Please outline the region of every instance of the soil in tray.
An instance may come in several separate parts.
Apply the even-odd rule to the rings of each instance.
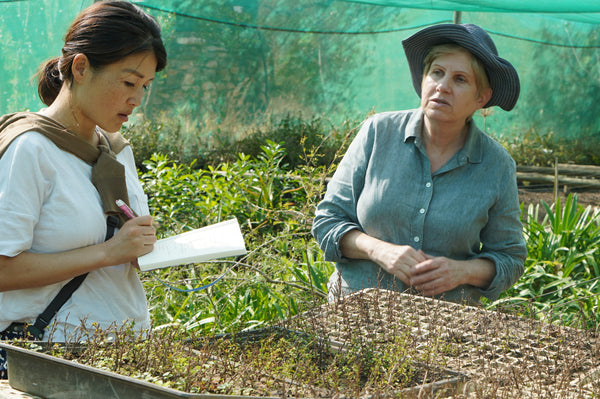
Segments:
[[[358,339],[342,348],[334,348],[330,343],[307,334],[283,329],[268,329],[254,332],[222,336],[210,339],[182,339],[180,332],[164,330],[150,335],[143,341],[133,342],[127,339],[119,339],[109,345],[98,339],[93,339],[75,351],[67,351],[58,346],[38,349],[54,356],[190,393],[207,393],[261,397],[302,397],[321,398],[365,396],[369,394],[384,397],[396,397],[412,387],[457,379],[457,374],[443,369],[423,366],[411,356],[411,349],[403,346],[400,340],[390,343],[389,347],[376,349],[366,341]],[[21,343],[31,349],[36,348],[29,343]]]

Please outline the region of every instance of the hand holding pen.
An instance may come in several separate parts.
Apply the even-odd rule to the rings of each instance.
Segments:
[[[153,246],[156,241],[155,230],[152,217],[148,215],[141,216],[137,216],[125,202],[117,199],[116,204],[130,220],[125,223],[117,232],[111,241],[111,255],[120,258],[118,264],[130,262],[137,267],[137,258],[150,252],[153,250]]]

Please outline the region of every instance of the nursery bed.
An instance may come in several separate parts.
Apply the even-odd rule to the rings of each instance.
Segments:
[[[284,381],[283,386],[288,386],[289,392],[278,390],[272,395],[229,395],[209,393],[197,394],[188,393],[147,382],[73,361],[50,355],[52,346],[45,344],[33,343],[35,350],[29,349],[31,343],[15,342],[14,344],[0,342],[0,346],[8,352],[9,382],[16,389],[46,398],[87,398],[92,392],[95,399],[132,397],[141,397],[150,399],[191,398],[223,399],[297,397],[299,392],[301,397],[331,398],[332,392],[325,389],[305,383],[300,379],[291,379],[276,375],[268,370],[256,370],[245,376],[251,380],[240,382],[256,387],[264,384],[265,379]],[[423,381],[407,388],[388,390],[394,398],[400,395],[404,398],[416,397],[426,392],[431,393],[449,390],[454,392],[466,379],[464,375],[451,370],[430,365],[414,364],[415,381]],[[256,345],[263,339],[273,338],[273,333],[303,337],[304,333],[283,329],[266,329],[262,330],[221,336],[209,341],[213,342],[225,340],[234,341],[247,346]],[[191,347],[208,345],[204,339],[200,339],[201,343],[188,341]],[[333,353],[346,350],[326,341],[325,345],[332,345]],[[71,354],[83,349],[70,347]],[[235,367],[247,369],[248,365],[242,363]],[[369,398],[369,393],[360,397]],[[343,398],[343,394],[335,397]]]

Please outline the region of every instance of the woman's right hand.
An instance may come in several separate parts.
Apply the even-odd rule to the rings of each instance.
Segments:
[[[378,241],[373,247],[370,253],[370,259],[382,267],[384,270],[400,279],[404,283],[409,286],[413,285],[411,276],[412,272],[411,268],[427,259],[424,253],[407,245],[398,245],[378,240]]]
[[[358,230],[351,230],[343,236],[340,242],[340,248],[344,257],[355,259],[368,259],[376,263],[386,271],[400,279],[404,283],[408,285],[412,285],[411,278],[411,268],[427,259],[424,253],[407,245],[397,245],[374,238]]]
[[[106,242],[107,252],[107,256],[111,259],[111,263],[116,265],[131,262],[135,263],[137,258],[152,251],[153,247],[157,240],[152,217],[147,215],[137,217],[129,220],[119,229],[113,237]]]

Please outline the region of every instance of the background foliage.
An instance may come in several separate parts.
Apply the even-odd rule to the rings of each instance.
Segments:
[[[171,162],[165,155],[155,155],[145,163],[146,171],[142,176],[146,191],[150,194],[150,206],[160,227],[160,236],[176,233],[235,217],[242,226],[249,254],[242,258],[228,262],[215,262],[191,267],[173,268],[154,273],[162,280],[175,281],[179,290],[170,289],[151,278],[146,280],[155,326],[173,323],[183,324],[188,328],[199,328],[214,332],[243,329],[286,318],[307,309],[316,302],[321,303],[326,294],[326,282],[333,267],[323,260],[320,252],[310,234],[312,212],[323,188],[324,178],[330,171],[325,166],[310,167],[310,174],[305,173],[308,168],[298,168],[293,171],[284,163],[285,151],[279,144],[267,141],[256,158],[240,153],[237,160],[204,169],[194,169],[192,165]],[[191,290],[211,282],[224,273],[228,273],[219,283],[201,292],[180,292],[181,288]]]
[[[600,320],[600,315],[597,311],[600,303],[600,289],[599,285],[600,273],[600,224],[599,209],[589,206],[585,208],[577,204],[577,194],[568,196],[564,204],[559,200],[551,206],[542,201],[546,214],[540,221],[539,214],[539,205],[535,206],[531,205],[522,212],[528,254],[525,264],[525,274],[515,285],[505,292],[495,306],[502,308],[513,305],[524,315],[551,321],[557,320],[570,326],[596,329]]]
[[[421,28],[435,24],[452,22],[456,11],[461,11],[461,22],[478,24],[490,32],[501,56],[515,65],[521,79],[521,96],[515,109],[509,113],[492,110],[480,124],[490,134],[517,138],[533,128],[541,136],[551,135],[557,138],[578,138],[596,135],[600,129],[598,118],[598,77],[600,43],[598,18],[600,7],[593,2],[533,1],[478,2],[455,0],[418,2],[406,0],[390,0],[383,2],[347,0],[286,0],[213,0],[199,2],[188,0],[134,0],[137,4],[159,20],[169,56],[168,67],[155,78],[150,95],[138,110],[138,117],[170,124],[176,120],[181,137],[186,136],[187,144],[233,142],[273,120],[279,121],[289,114],[302,114],[304,119],[325,118],[337,125],[348,117],[359,119],[372,110],[379,112],[417,107],[418,98],[412,85],[401,42]],[[76,14],[91,4],[94,0],[0,0],[0,63],[0,114],[43,107],[37,96],[35,76],[38,68],[47,58],[60,56],[65,32]]]

